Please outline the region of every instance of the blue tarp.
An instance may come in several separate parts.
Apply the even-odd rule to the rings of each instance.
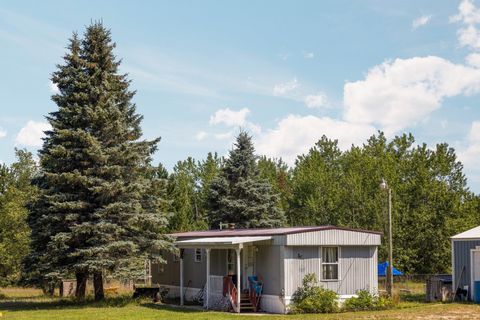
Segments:
[[[383,262],[385,263],[379,263],[378,266],[378,276],[386,276],[387,270],[388,262]],[[403,273],[395,268],[394,266],[393,268],[393,275],[395,276],[399,276],[403,275]]]

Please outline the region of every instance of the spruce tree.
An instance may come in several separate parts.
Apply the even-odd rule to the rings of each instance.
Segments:
[[[142,136],[140,125],[143,117],[136,113],[136,107],[132,100],[134,92],[130,91],[127,76],[118,72],[120,62],[113,54],[114,45],[109,32],[101,23],[94,23],[87,28],[82,41],[74,34],[63,63],[53,75],[52,80],[59,87],[59,93],[51,97],[59,109],[46,117],[53,128],[47,132],[40,154],[42,174],[37,183],[42,193],[31,214],[33,245],[37,251],[35,260],[44,262],[40,265],[52,274],[64,275],[70,273],[76,273],[81,297],[84,280],[89,275],[93,275],[96,299],[103,299],[103,275],[108,274],[127,276],[139,276],[145,258],[160,258],[150,254],[171,247],[170,238],[163,236],[167,220],[165,214],[156,209],[162,208],[162,201],[145,195],[152,190],[151,157],[160,139],[151,141],[141,140]],[[46,243],[39,244],[40,238]],[[36,221],[43,221],[42,226]]]
[[[220,173],[213,181],[211,185],[208,201],[209,213],[209,219],[211,227],[218,227],[220,223],[235,223],[236,227],[243,228],[267,228],[283,226],[285,220],[283,211],[278,206],[279,196],[274,193],[270,184],[266,181],[259,178],[259,174],[257,166],[257,159],[251,137],[245,132],[240,132],[236,140],[234,147],[230,152]]]

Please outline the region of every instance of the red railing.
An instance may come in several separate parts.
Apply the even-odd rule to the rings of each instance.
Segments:
[[[229,299],[231,304],[234,311],[237,311],[239,306],[237,305],[237,301],[238,291],[233,281],[231,276],[225,276],[223,279],[223,296],[227,296]]]
[[[259,276],[257,280],[256,281],[249,278],[249,299],[253,307],[255,313],[258,311],[262,293],[263,289],[263,278]]]

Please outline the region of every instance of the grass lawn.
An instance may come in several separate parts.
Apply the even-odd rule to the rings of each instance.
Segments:
[[[286,316],[272,315],[239,315],[235,314],[176,308],[159,304],[155,304],[148,301],[136,301],[123,297],[109,297],[106,302],[98,303],[90,301],[80,302],[56,298],[46,298],[39,291],[30,289],[0,289],[0,320],[19,319],[45,320],[62,319],[70,320],[93,319],[113,319],[117,320],[128,319],[243,319],[342,319],[431,319],[480,319],[480,305],[455,303],[443,304],[428,304],[417,302],[401,302],[397,308],[392,310],[369,312],[343,313],[326,315],[290,315]]]

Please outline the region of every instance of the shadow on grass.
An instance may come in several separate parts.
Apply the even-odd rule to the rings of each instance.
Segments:
[[[180,306],[166,305],[157,303],[149,302],[144,302],[146,303],[141,303],[140,306],[153,309],[164,311],[176,312],[187,313],[194,313],[203,312],[203,309],[199,308],[191,307],[184,307]]]
[[[129,305],[136,305],[147,308],[172,312],[189,313],[202,312],[202,309],[198,309],[190,307],[185,307],[160,304],[154,303],[149,299],[135,299],[130,296],[119,296],[117,297],[109,297],[102,301],[95,301],[91,298],[87,298],[83,300],[63,298],[32,297],[22,298],[17,298],[5,300],[0,300],[0,310],[12,312],[18,311],[41,310],[51,310],[93,308],[100,308],[115,307],[120,308]]]
[[[74,299],[37,297],[35,298],[30,297],[26,298],[11,298],[7,300],[0,300],[0,310],[11,311],[41,310],[64,309],[75,309],[88,307],[91,308],[119,307],[123,307],[130,304],[138,304],[143,300],[134,299],[129,296],[120,296],[118,297],[109,297],[103,301],[95,301],[91,298],[87,298],[82,300]]]
[[[406,294],[401,294],[400,297],[401,301],[408,302],[425,302],[426,297],[425,293],[404,293]]]

